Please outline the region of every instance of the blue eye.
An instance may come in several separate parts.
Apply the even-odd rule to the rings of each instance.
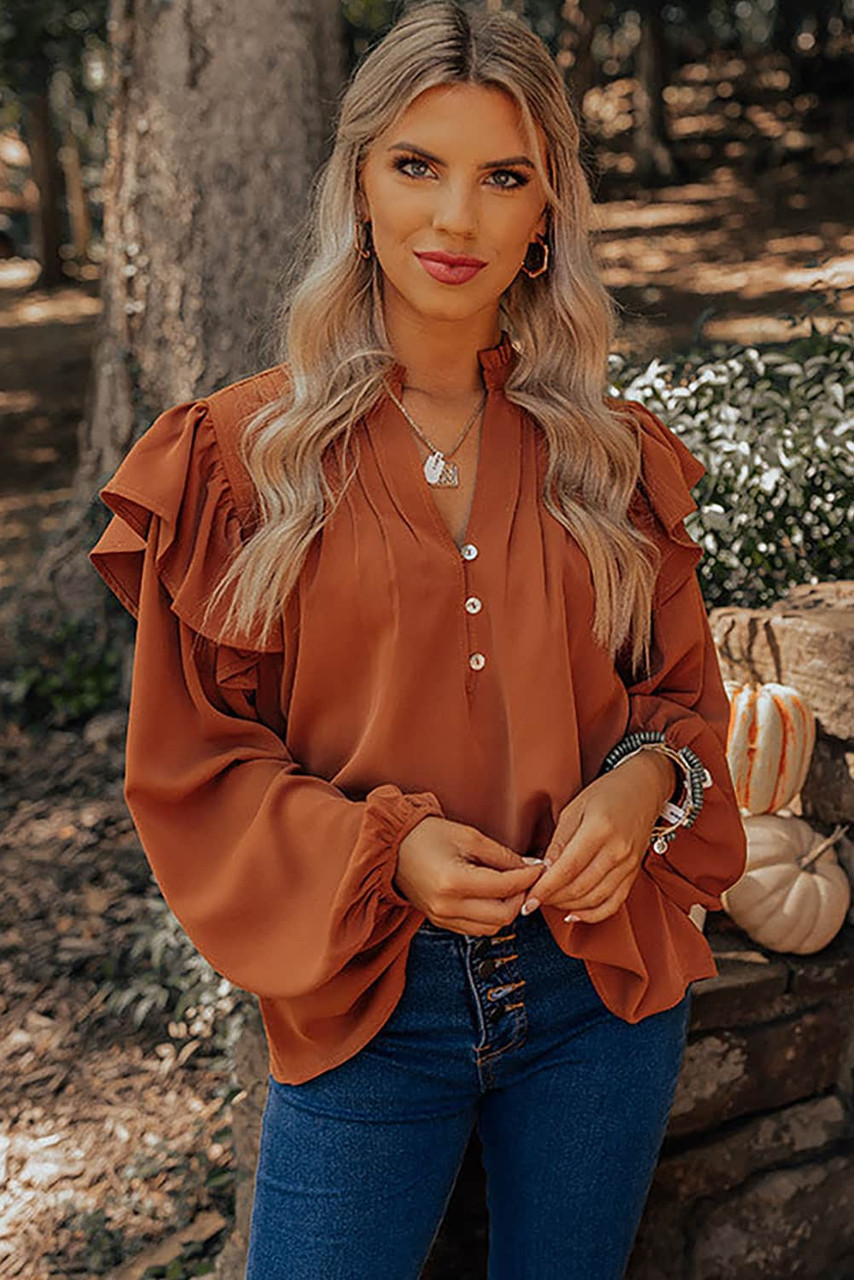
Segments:
[[[410,165],[420,165],[427,167],[426,162],[416,157],[410,157],[400,156],[394,162],[394,168],[399,171],[404,171]],[[413,176],[409,174],[405,176]]]
[[[529,177],[523,173],[513,169],[500,169],[493,171],[493,175],[498,174],[509,174],[514,180],[513,184],[501,183],[494,184],[500,189],[512,190],[523,187],[530,181]],[[428,163],[419,157],[402,155],[395,159],[393,166],[396,171],[404,172],[404,176],[415,178],[422,175],[415,175],[405,172],[410,165],[420,165],[429,170]]]

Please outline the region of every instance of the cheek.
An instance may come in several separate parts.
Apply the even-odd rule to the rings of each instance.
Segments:
[[[419,229],[430,216],[430,201],[423,195],[402,187],[399,182],[377,183],[374,194],[373,209],[374,222],[377,228],[392,240],[401,240]]]
[[[539,208],[532,202],[520,201],[514,202],[513,210],[507,210],[496,233],[500,236],[503,247],[512,252],[524,251],[526,245],[532,237],[532,228],[536,225]]]
[[[521,198],[517,199],[495,195],[482,200],[479,213],[479,234],[485,244],[490,245],[498,256],[516,255],[523,252],[530,228],[537,221],[533,205]]]

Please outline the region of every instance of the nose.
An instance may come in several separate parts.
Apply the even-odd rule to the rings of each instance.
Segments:
[[[470,237],[476,232],[477,226],[476,200],[466,182],[452,183],[448,182],[438,196],[433,221],[436,228],[447,232],[449,236]]]

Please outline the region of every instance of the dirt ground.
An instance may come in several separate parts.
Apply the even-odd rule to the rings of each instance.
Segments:
[[[141,1277],[146,1267],[197,1252],[217,1253],[230,1223],[230,1092],[223,1064],[209,1053],[204,1038],[178,1033],[155,1016],[141,1028],[103,1012],[103,973],[132,921],[139,920],[150,876],[120,793],[124,715],[101,716],[82,730],[55,732],[43,740],[10,725],[0,726],[0,837],[5,887],[0,903],[0,1059],[3,1065],[4,1116],[0,1124],[0,1277]],[[606,281],[620,301],[625,321],[619,347],[649,357],[682,348],[701,332],[709,339],[762,342],[793,336],[780,316],[819,301],[816,321],[824,325],[853,310],[854,232],[846,215],[852,171],[841,166],[808,173],[794,158],[751,177],[727,163],[712,165],[705,181],[658,189],[604,204],[597,250]],[[33,571],[70,490],[99,305],[97,279],[49,294],[31,288],[31,265],[14,259],[0,268],[0,603]],[[169,1275],[201,1274],[185,1263]]]

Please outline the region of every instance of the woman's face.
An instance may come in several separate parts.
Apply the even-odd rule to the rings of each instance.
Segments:
[[[374,248],[384,275],[384,293],[423,317],[448,320],[466,318],[483,311],[494,312],[501,295],[517,276],[529,245],[537,235],[545,236],[547,194],[532,164],[515,101],[499,89],[468,85],[442,85],[423,91],[369,149],[362,171],[357,207],[360,220],[370,220]],[[476,258],[486,264],[467,280],[457,283],[431,275],[417,255],[438,252]],[[547,167],[547,144],[541,127],[536,128],[542,163]]]

